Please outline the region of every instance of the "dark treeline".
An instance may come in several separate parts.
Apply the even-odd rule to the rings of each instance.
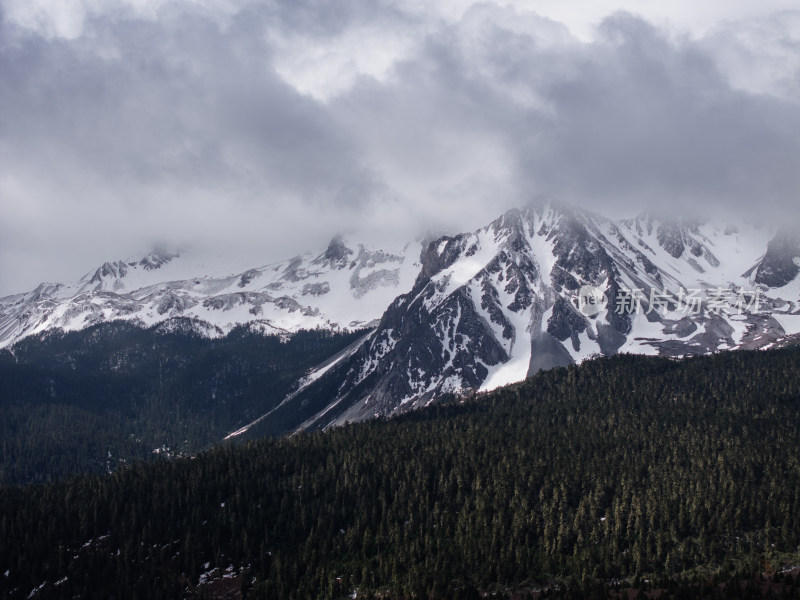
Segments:
[[[179,598],[203,594],[196,586],[202,572],[233,565],[245,597],[291,599],[358,597],[407,598],[475,598],[484,591],[558,589],[572,597],[604,595],[617,579],[639,586],[647,579],[673,591],[675,597],[694,597],[717,581],[729,581],[800,559],[800,351],[736,352],[679,361],[621,355],[542,373],[519,384],[458,404],[454,402],[397,418],[236,447],[219,447],[191,459],[139,463],[106,476],[81,477],[62,483],[0,489],[0,596],[25,599],[36,587],[39,598]],[[728,585],[726,596],[756,595],[755,588]],[[796,581],[781,592],[797,598]]]
[[[208,339],[192,332],[190,319],[173,320],[174,331],[164,331],[164,325],[143,329],[124,322],[109,323],[70,333],[53,332],[24,339],[13,347],[13,353],[0,350],[0,485],[62,479],[70,474],[107,472],[126,462],[151,456],[155,448],[173,455],[201,450],[277,405],[304,373],[359,337],[363,332],[336,334],[326,331],[301,331],[287,339],[277,335],[264,335],[241,326],[220,339]]]

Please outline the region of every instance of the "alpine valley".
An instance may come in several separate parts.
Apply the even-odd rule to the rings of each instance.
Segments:
[[[382,248],[360,241],[357,236],[336,236],[325,250],[274,263],[237,265],[184,252],[161,252],[105,263],[70,285],[43,283],[33,291],[0,299],[0,365],[4,382],[0,408],[19,440],[34,426],[29,408],[34,403],[39,419],[99,419],[117,433],[85,452],[89,463],[18,468],[27,452],[23,441],[16,451],[4,449],[2,481],[32,481],[81,470],[107,470],[113,462],[158,452],[188,453],[222,439],[285,434],[407,412],[445,397],[484,391],[522,380],[538,371],[581,362],[594,356],[627,353],[678,357],[739,349],[768,349],[794,344],[800,336],[800,238],[789,232],[739,223],[663,219],[653,213],[617,221],[565,204],[542,202],[509,211],[477,231]],[[586,310],[579,297],[583,286],[593,286],[602,294],[596,311]],[[701,298],[694,310],[687,310],[686,296]],[[635,297],[639,299],[623,311],[619,299]]]

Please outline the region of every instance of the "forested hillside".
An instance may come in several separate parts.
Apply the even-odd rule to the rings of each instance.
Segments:
[[[25,339],[10,350],[0,350],[0,484],[56,480],[70,474],[107,472],[133,460],[151,457],[155,451],[171,456],[201,450],[278,404],[305,373],[363,335],[363,332],[336,334],[326,330],[301,331],[288,338],[251,331],[247,325],[235,329],[226,336],[215,340],[197,334],[190,319],[178,319],[146,330],[124,322],[102,324],[82,331],[67,333],[53,332]]]
[[[215,585],[232,585],[247,598],[307,599],[353,597],[410,598],[474,598],[484,592],[544,589],[546,594],[602,596],[617,585],[659,585],[677,597],[692,597],[713,591],[731,597],[758,592],[732,583],[723,591],[712,583],[738,580],[763,570],[800,564],[800,350],[736,352],[679,361],[623,355],[545,372],[517,385],[459,403],[453,400],[407,416],[235,447],[219,447],[194,458],[134,464],[111,475],[79,478],[64,483],[0,489],[0,596],[11,598],[44,598],[156,598],[215,597]],[[790,577],[780,593],[798,596]]]

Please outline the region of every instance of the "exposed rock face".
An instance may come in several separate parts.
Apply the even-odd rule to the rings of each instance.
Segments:
[[[683,254],[686,248],[681,233],[680,228],[675,225],[667,224],[659,224],[657,231],[657,238],[660,244],[669,254],[675,258],[680,258]]]
[[[563,342],[567,340],[571,340],[571,344],[576,351],[580,349],[580,345],[578,336],[587,329],[587,323],[585,318],[567,301],[563,297],[559,297],[553,307],[552,314],[547,323],[547,333],[557,340]]]
[[[344,268],[348,265],[349,257],[355,252],[348,247],[342,238],[337,236],[338,237],[333,238],[323,256],[324,260],[328,262],[332,267],[340,269]]]
[[[733,315],[737,290],[756,283],[745,279],[705,281],[717,274],[720,263],[712,248],[729,248],[740,236],[738,228],[710,227],[695,223],[663,223],[651,216],[620,222],[558,204],[544,204],[510,211],[482,229],[470,234],[441,237],[423,250],[421,268],[412,291],[397,298],[384,314],[375,332],[354,352],[292,399],[303,412],[302,430],[410,410],[443,393],[485,389],[520,379],[540,369],[580,362],[587,357],[626,351],[675,356],[715,351],[722,348],[746,347],[759,337],[753,331],[776,332],[776,328],[753,312]],[[727,290],[725,309],[714,309],[703,299],[696,314],[681,309],[679,300],[690,288],[719,289]],[[586,284],[600,289],[607,301],[597,314],[583,314],[575,295]],[[619,298],[635,287],[640,298],[626,310],[620,310]],[[320,400],[319,390],[335,390],[334,401]],[[661,303],[657,295],[672,290]]]
[[[154,325],[170,318],[183,317],[207,322],[209,331],[229,331],[239,323],[260,322],[268,331],[295,332],[301,329],[326,328],[331,329],[360,328],[377,321],[395,297],[411,289],[420,269],[421,242],[413,241],[400,248],[375,248],[337,235],[322,254],[297,256],[287,261],[239,271],[229,269],[224,259],[208,273],[208,257],[195,258],[163,252],[151,253],[137,259],[107,262],[74,284],[42,284],[32,292],[0,299],[0,349],[30,334],[52,329],[80,329],[97,322],[119,320],[133,321],[142,325]]]
[[[112,263],[107,262],[97,269],[90,281],[90,283],[99,283],[108,278],[123,278],[127,273],[127,265],[121,261]]]
[[[148,254],[140,259],[139,264],[141,266],[146,270],[154,270],[158,269],[179,255],[165,252],[154,252]]]
[[[411,410],[444,393],[469,393],[517,381],[538,370],[576,363],[593,356],[626,352],[681,356],[737,348],[759,348],[791,343],[800,335],[800,287],[791,284],[800,272],[799,237],[746,226],[659,219],[652,214],[617,222],[564,204],[544,203],[511,210],[479,230],[388,250],[336,236],[323,253],[238,271],[222,270],[213,275],[179,270],[183,256],[155,253],[138,260],[107,262],[74,285],[44,284],[29,293],[0,299],[0,347],[27,335],[55,328],[74,329],[117,318],[147,325],[167,322],[188,327],[202,335],[221,335],[240,323],[288,335],[304,328],[366,328],[365,338],[306,376],[270,417],[304,430]],[[577,297],[585,286],[596,295],[595,310],[587,311]]]
[[[800,272],[800,236],[790,234],[782,231],[769,242],[766,254],[757,269],[754,278],[755,282],[772,288],[785,286],[797,277]]]

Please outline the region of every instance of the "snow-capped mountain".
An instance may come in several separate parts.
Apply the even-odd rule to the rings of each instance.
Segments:
[[[764,227],[669,219],[650,214],[619,221],[559,203],[541,203],[510,211],[477,231],[386,249],[337,236],[323,252],[254,268],[236,268],[188,254],[155,253],[132,260],[106,263],[71,285],[43,284],[30,293],[0,299],[0,345],[7,346],[28,335],[52,329],[75,330],[99,322],[121,319],[141,324],[185,327],[188,321],[202,335],[219,336],[241,322],[266,331],[289,334],[303,328],[370,328],[363,338],[307,374],[286,399],[256,422],[268,423],[271,416],[302,430],[414,409],[443,393],[486,390],[522,379],[538,370],[580,362],[589,357],[623,352],[680,356],[740,348],[766,348],[795,342],[800,335],[800,237]],[[233,433],[234,437],[251,429],[253,424]]]
[[[800,331],[800,281],[797,276],[800,253],[796,238],[764,228],[661,220],[650,214],[618,222],[576,208],[552,203],[512,210],[475,233],[440,238],[426,246],[414,288],[394,300],[371,335],[335,365],[309,377],[281,408],[304,416],[300,430],[380,416],[421,406],[441,393],[486,390],[520,380],[541,369],[579,362],[589,357],[623,352],[679,356],[739,348],[763,348],[793,342]],[[601,302],[595,310],[587,310],[580,297],[585,286],[591,286]],[[336,390],[332,401],[318,389]]]
[[[221,336],[237,324],[250,323],[270,333],[292,333],[300,329],[325,328],[338,329],[363,327],[378,319],[394,298],[410,289],[419,270],[420,242],[414,241],[400,248],[378,248],[339,236],[333,239],[325,251],[318,254],[308,253],[286,261],[242,269],[220,257],[207,257],[190,253],[152,253],[133,259],[107,262],[70,285],[42,283],[33,291],[0,299],[0,349],[26,336],[52,329],[78,330],[99,322],[125,320],[148,326],[179,317],[193,319],[198,332],[208,336]]]

